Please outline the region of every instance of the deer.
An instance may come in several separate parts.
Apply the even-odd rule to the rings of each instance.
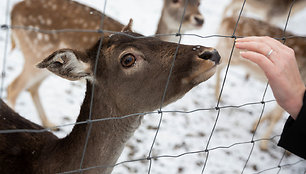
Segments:
[[[283,38],[283,29],[273,26],[266,22],[251,18],[241,16],[235,33],[235,37],[258,36],[268,36],[276,38]],[[295,51],[297,63],[298,63],[299,70],[303,79],[304,83],[306,83],[306,49],[305,51],[306,43],[306,39],[293,34],[289,32],[286,32],[286,36],[293,38],[287,38],[285,44],[290,47]],[[220,52],[221,56],[224,57],[222,62],[218,68],[216,72],[216,86],[215,90],[216,98],[219,98],[220,84],[220,75],[222,70],[228,62],[230,53],[233,46],[234,40],[229,38],[220,38],[216,47]],[[241,57],[239,51],[234,49],[232,57],[230,64],[232,66],[240,66],[245,67],[248,74],[258,80],[263,82],[267,82],[267,79],[264,74],[262,70],[255,64]],[[259,120],[255,121],[253,125],[252,132],[256,130],[258,124],[265,121],[269,121],[268,127],[264,135],[263,134],[263,139],[269,139],[277,122],[282,118],[284,111],[279,105],[276,105],[271,112],[265,115]],[[220,34],[229,36],[233,35],[234,29],[237,21],[237,17],[227,17],[222,20],[219,30]],[[264,151],[268,151],[268,141],[261,141],[260,145],[260,149]]]
[[[247,0],[244,7],[244,12],[250,13],[260,18],[261,20],[266,21],[270,23],[277,24],[281,21],[287,18],[291,6],[293,2],[293,0]],[[242,7],[244,0],[232,0],[229,5],[225,8],[223,16],[237,16],[240,11]],[[306,1],[304,0],[295,0],[291,12],[291,16],[295,15],[302,10],[306,8]]]
[[[40,100],[38,90],[41,84],[50,74],[49,72],[34,68],[37,63],[42,60],[42,58],[59,49],[67,47],[79,50],[86,50],[98,40],[100,35],[98,32],[76,32],[54,33],[38,33],[33,31],[21,30],[12,30],[12,48],[18,47],[22,51],[24,58],[24,65],[22,71],[7,88],[7,100],[10,106],[13,108],[15,107],[17,98],[23,90],[28,90],[30,93],[39,116],[44,127],[54,127],[55,125],[48,120]],[[25,26],[43,30],[76,29],[99,30],[102,15],[104,15],[103,26],[103,30],[120,31],[124,26],[124,25],[92,8],[70,0],[52,0],[48,1],[40,0],[26,0],[16,4],[13,8],[11,14],[11,24],[14,26]],[[64,19],[60,22],[56,22],[60,18]]]
[[[106,118],[115,118],[109,120],[91,123],[92,127],[85,154],[82,168],[87,168],[95,166],[109,166],[107,167],[100,167],[86,171],[84,173],[97,173],[110,174],[127,141],[139,126],[145,113],[150,112],[161,107],[161,101],[164,97],[163,106],[170,104],[180,98],[194,87],[210,78],[214,74],[221,57],[215,48],[196,45],[180,45],[176,43],[166,42],[154,37],[145,37],[132,31],[132,20],[122,29],[122,33],[117,33],[110,35],[102,35],[98,41],[90,48],[84,51],[68,48],[64,48],[57,50],[38,63],[37,67],[47,70],[54,74],[72,81],[86,79],[86,90],[84,99],[76,122],[88,121],[91,112],[91,120]],[[50,132],[36,133],[27,132],[11,133],[1,133],[1,130],[10,130],[21,129],[42,130],[42,127],[25,119],[11,109],[1,100],[0,105],[0,173],[42,173],[46,174],[64,172],[79,169],[85,140],[89,130],[90,124],[76,124],[69,135],[60,139]],[[122,119],[116,119],[117,117],[134,114],[134,116]],[[163,92],[167,82],[168,86],[165,96]],[[168,82],[168,77],[171,69],[171,77]],[[175,65],[171,68],[175,57]]]
[[[178,42],[178,37],[171,35],[160,35],[163,34],[176,34],[178,33],[178,29],[182,19],[182,22],[181,33],[185,33],[188,30],[200,29],[203,26],[204,22],[204,18],[202,14],[200,12],[198,8],[200,5],[200,0],[188,0],[187,5],[187,7],[186,5],[186,0],[164,0],[163,8],[156,32],[157,35],[160,39],[172,42]],[[182,18],[184,11],[185,5],[186,7],[186,8],[185,15],[183,19]]]
[[[85,50],[95,43],[99,38],[99,33],[95,32],[76,32],[54,33],[38,33],[33,31],[29,31],[14,29],[12,32],[12,48],[18,47],[22,51],[24,58],[23,70],[7,88],[7,100],[10,106],[14,109],[18,97],[25,89],[30,92],[33,102],[44,127],[54,127],[55,125],[48,119],[41,102],[38,90],[41,84],[51,73],[33,67],[45,57],[56,50],[67,47],[79,50]],[[97,10],[79,3],[69,0],[25,0],[16,4],[13,8],[11,14],[11,22],[13,26],[22,26],[31,27],[34,29],[48,30],[71,29],[100,30],[100,25],[101,17],[104,17],[102,30],[107,30],[115,32],[119,32],[124,26],[124,25],[112,18],[102,13]],[[174,1],[165,0],[162,14],[160,21],[159,27],[164,29],[157,29],[157,34],[164,34],[173,31],[163,30],[169,28],[178,30],[180,18],[183,14],[183,5],[186,1],[178,0]],[[186,11],[186,16],[182,27],[182,31],[188,28],[192,29],[192,26],[201,26],[203,23],[203,18],[197,9],[198,0],[189,0]],[[172,39],[169,37],[160,37],[160,39],[167,41]],[[59,18],[64,19],[60,22],[56,22]],[[199,21],[193,25],[194,21]],[[168,20],[172,21],[170,24]],[[106,32],[104,34],[111,34]]]

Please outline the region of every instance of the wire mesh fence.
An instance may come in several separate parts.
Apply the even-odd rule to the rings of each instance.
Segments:
[[[4,88],[4,82],[6,74],[6,66],[10,33],[11,30],[25,30],[43,33],[54,33],[77,32],[88,32],[101,33],[102,37],[104,33],[128,35],[129,37],[138,38],[162,36],[171,36],[179,38],[175,54],[173,58],[167,82],[165,86],[159,109],[160,110],[146,113],[136,113],[128,115],[98,119],[92,119],[92,114],[91,109],[87,121],[58,125],[57,128],[76,125],[85,124],[89,125],[89,126],[80,164],[75,170],[62,172],[63,173],[82,173],[85,171],[90,171],[101,168],[115,167],[135,162],[146,161],[147,163],[147,173],[152,173],[153,164],[154,160],[161,159],[174,159],[196,154],[202,154],[201,161],[201,173],[206,173],[211,157],[215,151],[226,149],[232,149],[244,145],[250,145],[249,152],[244,160],[241,170],[236,173],[244,173],[254,152],[254,148],[257,143],[263,141],[270,141],[273,143],[280,135],[276,135],[268,139],[260,139],[255,138],[258,124],[250,139],[246,141],[239,141],[225,146],[223,145],[211,147],[211,142],[219,123],[221,112],[226,109],[236,109],[251,106],[260,106],[261,108],[257,114],[259,119],[261,119],[265,111],[267,103],[275,103],[275,100],[266,99],[268,83],[262,93],[261,100],[254,102],[249,102],[238,105],[221,105],[221,98],[227,81],[229,69],[235,45],[235,41],[233,41],[233,46],[229,56],[229,59],[223,80],[219,97],[214,107],[203,108],[199,108],[192,110],[164,110],[164,102],[172,72],[176,60],[176,56],[179,49],[182,37],[187,37],[192,36],[200,39],[215,38],[219,38],[221,37],[231,39],[244,36],[236,36],[236,29],[245,6],[247,0],[242,1],[240,12],[235,26],[233,34],[228,36],[215,34],[211,35],[185,34],[181,33],[182,22],[184,18],[188,0],[186,0],[184,11],[180,25],[177,30],[177,33],[173,33],[147,36],[132,36],[125,33],[103,30],[103,26],[104,16],[101,16],[101,24],[100,29],[96,30],[67,29],[57,30],[45,30],[33,27],[25,26],[14,26],[9,24],[9,12],[10,0],[7,0],[7,9],[5,21],[1,26],[2,32],[5,33],[2,66],[0,97],[3,98]],[[136,158],[123,161],[119,161],[115,164],[111,166],[98,166],[84,167],[83,164],[86,153],[87,145],[91,135],[92,124],[98,122],[110,120],[125,119],[136,116],[151,114],[158,115],[158,120],[154,134],[146,157],[140,158]],[[202,112],[204,111],[212,111],[216,113],[214,123],[206,141],[202,142],[202,147],[200,150],[188,151],[174,155],[154,155],[153,151],[161,129],[165,114],[184,114],[186,117],[198,112]],[[280,158],[276,158],[277,164],[263,170],[258,171],[253,173],[264,173],[277,170],[275,173],[280,173],[284,167],[293,167],[297,164],[303,163],[305,160],[300,160],[290,163],[283,163],[283,161],[286,156],[283,150],[283,154]],[[0,130],[0,134],[19,133],[23,132],[40,133],[50,131],[54,128],[47,128],[38,130],[28,129]],[[287,39],[293,38],[292,36],[286,37],[286,30],[290,16],[290,9],[283,31],[283,35],[280,39],[285,43]],[[98,49],[96,60],[94,75],[96,74],[98,61],[101,49]],[[105,12],[107,8],[107,0],[104,1],[103,12]],[[103,39],[100,39],[99,48],[103,47],[102,46]],[[289,9],[294,5],[295,1],[293,0]],[[95,96],[94,91],[94,84],[92,96]],[[92,107],[93,98],[91,100],[91,105]]]

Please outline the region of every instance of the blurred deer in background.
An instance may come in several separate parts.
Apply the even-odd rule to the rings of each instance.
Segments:
[[[95,43],[101,35],[99,32],[76,32],[42,33],[30,30],[14,29],[12,32],[12,36],[13,48],[15,44],[22,51],[24,58],[24,64],[23,69],[19,76],[8,86],[7,93],[8,104],[14,108],[18,95],[24,90],[28,90],[32,97],[34,103],[42,122],[42,125],[46,127],[52,127],[55,125],[48,121],[40,100],[38,90],[41,84],[50,74],[48,71],[35,68],[35,65],[45,57],[56,50],[63,48],[70,48],[78,50],[86,50]],[[47,30],[74,29],[95,30],[99,29],[102,14],[96,10],[73,1],[67,0],[25,0],[15,5],[11,13],[11,22],[13,26],[20,26],[31,27],[36,29]],[[120,31],[123,27],[123,25],[111,18],[104,15],[103,30]],[[93,14],[101,14],[99,15],[91,15]]]
[[[113,31],[118,32],[122,29],[123,25],[117,21],[94,9],[79,3],[69,0],[25,0],[15,5],[11,13],[11,22],[13,26],[21,26],[44,30],[59,30],[63,29],[94,30],[91,32],[52,32],[46,33],[20,29],[16,29],[12,30],[12,43],[14,49],[15,45],[22,51],[24,58],[24,64],[23,69],[19,76],[8,86],[7,93],[8,104],[14,108],[17,99],[20,93],[24,90],[28,90],[30,93],[41,120],[44,127],[53,127],[54,125],[48,120],[39,97],[38,90],[41,84],[50,74],[48,71],[35,68],[34,66],[45,57],[56,50],[63,48],[69,48],[79,50],[86,50],[98,40],[101,34],[96,32],[101,25],[103,30]],[[175,28],[176,33],[179,27],[180,21],[184,11],[185,0],[165,0],[160,21],[158,33],[164,33],[172,32],[172,30],[167,30]],[[198,28],[203,25],[203,18],[198,10],[199,0],[190,0],[187,5],[186,14],[183,22],[182,31],[189,29]],[[102,15],[104,16],[103,25],[100,24]],[[160,37],[163,41],[171,38],[165,37]],[[105,36],[110,33],[104,33]]]
[[[163,106],[176,101],[195,86],[208,79],[213,75],[221,57],[215,49],[202,46],[181,45],[177,53],[178,44],[164,41],[153,37],[136,38],[143,35],[131,32],[131,22],[122,31],[127,35],[119,34],[104,36],[86,51],[80,51],[73,49],[58,49],[38,64],[38,68],[44,68],[61,77],[71,80],[87,79],[85,97],[78,116],[77,122],[87,121],[91,112],[91,119],[114,118],[107,120],[91,123],[91,129],[89,124],[76,124],[71,133],[61,140],[49,132],[33,133],[26,132],[16,133],[0,133],[0,173],[49,174],[64,172],[92,167],[92,169],[82,172],[87,173],[100,173],[107,174],[111,173],[116,162],[122,152],[125,144],[139,126],[145,113],[160,108],[165,88],[168,78],[174,57],[176,55],[176,60],[164,99]],[[23,118],[9,108],[4,102],[0,99],[0,130],[12,130],[21,129],[42,130],[42,127]],[[82,156],[89,129],[91,130],[83,163],[81,164]],[[125,115],[141,113],[127,118],[117,118]],[[99,59],[96,58],[99,51]],[[103,42],[100,48],[100,41]],[[93,166],[101,166],[96,168]]]
[[[198,8],[200,5],[200,0],[188,0],[188,5],[187,3],[185,14],[183,20],[182,18],[184,10],[186,4],[186,0],[164,0],[164,5],[162,11],[161,17],[159,21],[158,28],[156,32],[156,34],[174,34],[178,33],[178,29],[182,20],[182,26],[181,28],[180,33],[184,33],[188,30],[199,29],[203,26],[204,22],[204,19]],[[175,35],[169,36],[164,36],[160,35],[159,38],[166,41],[178,42],[178,37],[173,36]]]
[[[246,2],[244,8],[243,13],[250,13],[258,17],[260,17],[261,20],[266,21],[270,23],[277,24],[281,21],[285,21],[286,20],[289,13],[290,7],[292,5],[293,1],[294,0],[246,0]],[[232,0],[229,5],[225,8],[224,13],[226,13],[222,16],[234,16],[238,15],[241,9],[244,0]],[[295,0],[294,3],[293,7],[292,7],[291,16],[293,16],[302,10],[306,8],[306,0]]]

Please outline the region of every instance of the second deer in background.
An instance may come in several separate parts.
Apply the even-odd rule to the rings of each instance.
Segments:
[[[102,29],[116,32],[120,32],[123,26],[121,23],[103,14],[97,10],[76,2],[68,0],[24,0],[14,6],[11,15],[11,22],[13,26],[21,26],[43,30],[59,30],[63,29],[82,30],[93,30],[93,32],[54,32],[46,33],[20,29],[16,29],[12,30],[12,44],[14,49],[15,45],[22,51],[24,58],[24,65],[21,73],[8,87],[7,98],[10,106],[14,108],[17,98],[22,91],[27,90],[31,93],[32,98],[41,120],[44,127],[53,127],[54,125],[48,120],[39,97],[38,90],[41,84],[50,74],[48,71],[35,68],[35,66],[42,58],[59,49],[64,48],[69,48],[79,50],[86,50],[95,43],[101,35],[101,33],[96,32],[102,25]],[[167,32],[172,32],[174,28],[178,31],[179,25],[184,11],[185,0],[165,0],[160,20],[159,27],[164,29],[157,29],[157,34],[170,34]],[[186,10],[182,28],[182,32],[186,30],[198,28],[203,25],[203,16],[198,12],[199,0],[189,0]],[[164,37],[160,37],[160,39],[168,41],[172,38]],[[102,14],[104,16],[103,25],[100,23]],[[104,33],[105,36],[110,33]]]
[[[292,6],[293,0],[247,0],[244,7],[244,12],[250,12],[254,15],[261,18],[261,19],[270,23],[276,24],[280,22],[281,21],[285,21],[289,13],[290,8],[291,4]],[[224,16],[234,16],[238,15],[241,9],[244,0],[232,0],[229,5],[225,8],[224,12],[225,12]],[[306,0],[295,0],[291,12],[291,16],[292,16],[299,12],[305,8],[306,8]]]
[[[204,19],[198,8],[200,5],[200,1],[198,0],[188,0],[186,9],[185,14],[183,20],[182,18],[184,11],[185,6],[186,4],[186,0],[164,0],[164,4],[156,33],[157,34],[174,34],[178,33],[178,30],[181,22],[182,22],[182,26],[180,32],[180,33],[184,33],[188,30],[199,29],[203,26],[204,22]],[[169,36],[170,35],[164,36],[160,35],[159,38],[166,41],[178,42],[178,37],[173,36],[175,35]]]

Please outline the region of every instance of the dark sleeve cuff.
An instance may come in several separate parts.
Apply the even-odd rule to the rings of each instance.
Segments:
[[[304,136],[306,139],[306,93],[305,91],[303,101],[303,105],[295,121],[294,120],[294,125],[292,126],[296,126],[301,132]]]
[[[295,154],[305,159],[306,159],[306,93],[305,91],[303,101],[303,105],[300,112],[299,113],[297,118],[295,121],[290,115],[286,122],[280,139],[278,145]]]

